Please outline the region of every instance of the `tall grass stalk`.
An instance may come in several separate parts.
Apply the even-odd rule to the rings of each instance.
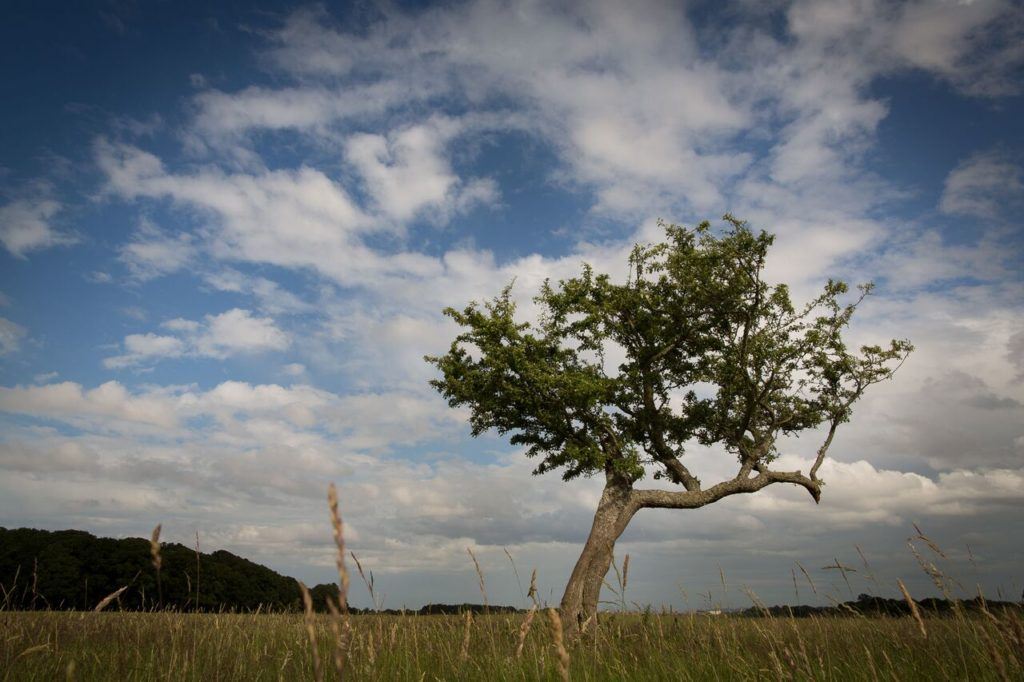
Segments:
[[[156,579],[158,590],[158,609],[163,607],[161,574],[162,560],[160,540],[161,524],[157,524],[152,533],[150,544],[150,548],[152,563],[156,573]]]

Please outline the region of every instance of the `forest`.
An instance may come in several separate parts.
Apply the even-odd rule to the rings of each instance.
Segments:
[[[213,612],[302,611],[302,603],[296,580],[222,549],[207,554],[174,542],[161,544],[160,583],[151,560],[151,541],[141,538],[105,539],[80,530],[49,531],[25,528],[0,530],[0,601],[7,610],[93,610],[104,597],[127,585],[115,604],[122,610],[156,610]],[[482,604],[434,604],[425,605],[416,610],[382,609],[376,612],[387,614],[413,613],[427,615],[484,611]],[[330,582],[310,588],[315,610],[326,613],[326,595],[337,600],[338,586]],[[513,606],[490,605],[486,609],[493,613],[516,612]],[[349,607],[356,614],[373,610]]]

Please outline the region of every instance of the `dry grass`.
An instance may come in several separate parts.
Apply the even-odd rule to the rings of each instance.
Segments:
[[[897,582],[900,590],[904,598],[910,609],[912,615],[919,627],[922,637],[927,637],[927,630],[919,609],[902,580],[898,578]]]
[[[1024,680],[1024,648],[1020,617],[1012,613],[993,613],[989,616],[927,617],[929,638],[922,638],[914,618],[747,618],[668,614],[607,613],[580,641],[557,643],[557,627],[522,630],[528,615],[426,616],[353,615],[344,677],[356,680],[693,680],[818,679],[841,680]],[[298,680],[339,679],[337,669],[317,663],[330,658],[335,645],[331,616],[296,614],[222,614],[36,611],[0,613],[0,678],[7,680],[48,680],[65,678],[71,666],[74,680]]]
[[[99,612],[103,611],[111,603],[116,599],[118,599],[128,586],[123,586],[102,599],[95,608],[94,611]]]
[[[571,660],[564,644],[562,623],[558,611],[553,608],[548,608],[546,611],[550,622],[553,647],[557,655],[557,667],[559,675],[563,681],[567,682],[569,679],[569,672]]]

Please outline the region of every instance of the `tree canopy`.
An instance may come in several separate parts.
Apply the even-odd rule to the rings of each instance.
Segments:
[[[547,280],[535,300],[542,312],[536,323],[517,321],[511,283],[493,300],[444,311],[463,328],[445,355],[427,358],[442,374],[431,384],[454,406],[468,406],[474,436],[494,428],[539,460],[535,474],[561,468],[564,479],[604,472],[633,484],[649,473],[683,486],[687,492],[701,492],[701,484],[683,462],[687,444],[719,445],[738,459],[741,482],[755,472],[764,476],[764,484],[783,480],[804,485],[817,500],[820,494],[819,468],[838,425],[850,419],[852,405],[870,385],[888,378],[913,348],[905,339],[851,350],[842,337],[855,311],[873,287],[863,284],[852,297],[846,283],[830,280],[812,301],[795,307],[787,285],[766,283],[763,272],[773,237],[727,215],[725,229],[716,233],[706,221],[693,229],[663,224],[666,240],[657,244],[636,246],[629,257],[629,278],[622,284],[584,264],[581,275],[553,284]],[[828,435],[807,477],[769,471],[768,466],[777,455],[776,438],[820,426],[828,426]],[[687,506],[679,499],[651,494],[645,506]]]

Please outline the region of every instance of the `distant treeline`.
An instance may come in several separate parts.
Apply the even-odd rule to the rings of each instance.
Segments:
[[[266,567],[223,550],[197,554],[194,548],[175,543],[164,543],[161,547],[162,561],[159,590],[150,550],[150,541],[142,538],[99,538],[87,532],[75,530],[54,531],[0,528],[0,608],[15,609],[92,610],[105,597],[127,585],[126,590],[107,608],[131,610],[167,609],[185,611],[298,611],[302,609],[300,592],[295,579],[280,574]],[[484,611],[484,606],[473,604],[433,604],[405,613],[426,615]],[[310,589],[317,611],[326,611],[326,594],[337,599],[338,587],[334,584],[321,584]],[[490,606],[490,612],[515,612],[515,607]],[[367,613],[371,610],[351,608],[352,613]],[[403,613],[389,608],[385,613]]]
[[[106,596],[127,585],[125,590],[111,607],[133,610],[160,608],[213,611],[299,608],[300,597],[295,580],[223,550],[198,555],[194,549],[175,543],[164,543],[161,548],[162,563],[159,591],[156,571],[152,564],[149,540],[138,538],[113,539],[96,537],[84,531],[68,530],[55,532],[23,528],[11,530],[0,528],[0,600],[12,609],[92,609]]]
[[[773,616],[793,617],[862,615],[867,616],[906,616],[911,614],[909,604],[903,599],[890,599],[861,593],[855,601],[849,601],[834,605],[818,607],[805,605],[791,606],[752,607],[741,611],[738,615],[752,617],[762,617],[767,613]],[[1024,610],[1024,605],[1015,602],[985,600],[979,597],[968,600],[955,602],[947,599],[929,598],[915,601],[921,611],[931,615],[945,615],[954,613],[958,607],[970,612],[979,612],[985,609],[992,611],[1001,611],[1005,609]]]

